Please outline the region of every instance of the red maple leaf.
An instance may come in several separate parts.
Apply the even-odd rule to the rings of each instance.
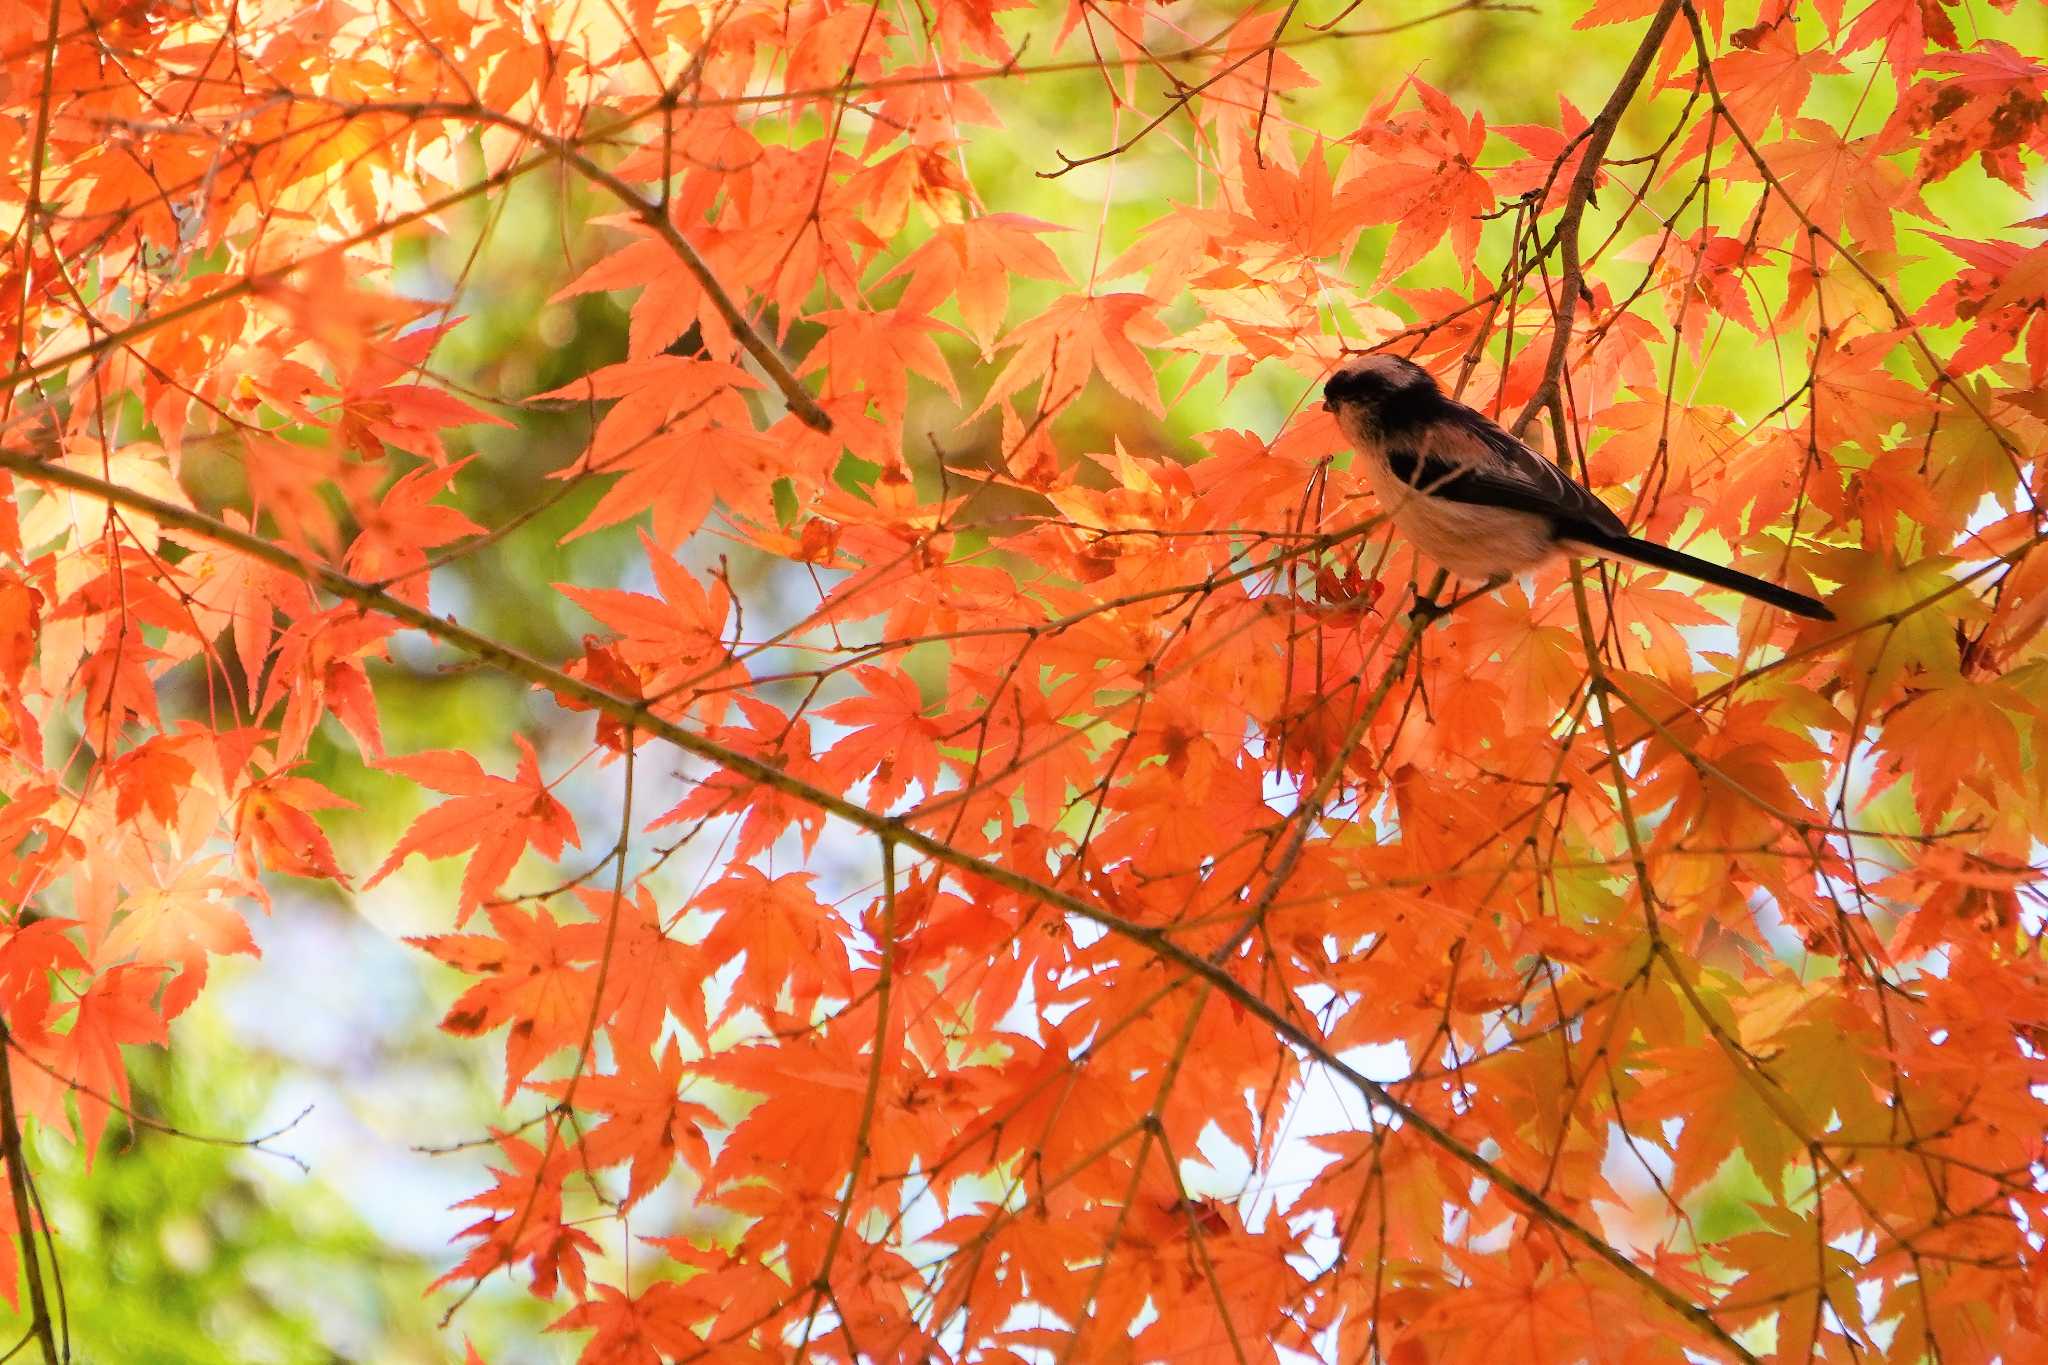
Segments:
[[[73,1082],[80,1142],[88,1165],[97,1149],[111,1104],[126,1105],[130,1091],[121,1048],[125,1045],[166,1043],[165,1019],[153,1002],[165,978],[165,968],[152,962],[115,965],[103,971],[77,1001],[68,1032],[48,1038],[48,1054],[42,1059],[58,1080]]]
[[[781,1015],[777,999],[786,984],[796,1017],[806,1017],[813,1003],[823,995],[847,995],[851,968],[847,950],[848,922],[818,900],[811,888],[813,874],[806,872],[771,878],[752,867],[742,865],[698,896],[695,908],[719,911],[719,919],[699,947],[704,959],[716,968],[745,956],[726,1014],[749,1006],[772,1018]]]
[[[885,281],[906,275],[909,281],[898,308],[927,313],[949,298],[956,304],[968,332],[987,356],[1007,312],[1012,275],[1065,282],[1069,276],[1051,250],[1037,236],[1063,229],[1016,213],[981,214],[959,224],[941,224],[932,236],[883,277]]]
[[[600,1284],[595,1295],[549,1325],[548,1331],[592,1331],[580,1357],[584,1365],[663,1365],[668,1360],[703,1354],[707,1346],[696,1330],[697,1324],[717,1313],[717,1305],[699,1296],[691,1287],[669,1279],[653,1283],[638,1297],[612,1285]]]
[[[724,768],[706,775],[691,794],[649,824],[650,830],[711,816],[745,813],[732,857],[742,863],[768,847],[792,824],[799,829],[806,854],[815,843],[825,818],[815,805],[776,787]],[[828,785],[828,774],[812,755],[809,721],[791,718],[771,704],[742,693],[734,699],[750,725],[714,727],[710,737],[815,786]]]

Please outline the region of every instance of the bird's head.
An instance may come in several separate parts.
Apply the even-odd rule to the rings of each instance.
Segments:
[[[1411,360],[1384,353],[1350,357],[1341,363],[1326,381],[1324,407],[1336,417],[1339,428],[1353,444],[1362,447],[1392,429],[1399,429],[1432,413],[1442,392],[1429,372]]]
[[[1354,403],[1378,406],[1389,400],[1437,392],[1436,380],[1422,367],[1409,359],[1385,354],[1372,354],[1352,357],[1342,362],[1326,382],[1324,405],[1327,410],[1337,412]]]

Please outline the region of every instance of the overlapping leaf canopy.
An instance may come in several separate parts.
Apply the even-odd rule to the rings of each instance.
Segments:
[[[2040,1353],[2044,977],[2039,946],[2048,557],[2040,452],[2048,436],[2048,218],[2035,218],[2048,111],[2037,6],[1613,0],[1584,12],[1571,50],[1525,42],[1537,19],[1481,0],[1431,10],[1325,4],[404,1],[53,4],[0,16],[7,255],[0,598],[2,1082],[23,1115],[94,1145],[128,1093],[122,1048],[163,1042],[283,875],[364,889],[448,861],[422,952],[464,975],[442,1026],[503,1058],[496,1154],[441,1290],[451,1312],[494,1273],[531,1285],[589,1360],[1339,1360],[2028,1359]],[[1315,391],[1345,348],[1393,349],[1543,445],[1644,534],[1827,598],[1839,621],[1814,624],[1652,572],[1555,565],[1426,626],[1403,608],[1434,572],[1388,529]],[[542,329],[609,300],[626,311],[622,352],[528,385],[464,360],[462,315],[489,296],[503,208],[543,178],[561,187]],[[477,752],[386,743],[419,658],[506,681]],[[365,860],[329,839],[338,751],[417,809]],[[496,616],[449,610],[501,540],[559,523],[561,582],[488,579]],[[1517,43],[1518,89],[1459,70],[1483,42]],[[7,1110],[11,1240],[37,1220]],[[45,1245],[23,1311],[56,1359]],[[575,622],[581,646],[541,648],[519,619]],[[579,421],[574,449],[489,439]]]

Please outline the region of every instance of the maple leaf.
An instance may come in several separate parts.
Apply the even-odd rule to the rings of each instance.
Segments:
[[[1859,1268],[1855,1256],[1838,1248],[1816,1244],[1816,1230],[1799,1214],[1778,1204],[1754,1205],[1767,1227],[1725,1241],[1728,1263],[1742,1273],[1729,1289],[1730,1301],[1747,1305],[1767,1298],[1773,1305],[1781,1351],[1805,1349],[1803,1344],[1825,1339],[1822,1329],[1823,1307],[1833,1330],[1844,1330],[1861,1339],[1865,1320],[1855,1287]],[[1754,1311],[1735,1314],[1735,1321],[1762,1315]]]
[[[996,15],[1007,10],[1028,8],[1031,0],[960,0],[937,10],[935,34],[944,50],[951,56],[959,50],[955,43],[970,48],[992,62],[1001,63],[1012,59],[1012,49],[997,27]]]
[[[249,556],[202,541],[178,565],[185,580],[185,598],[201,634],[210,638],[225,630],[229,634],[248,698],[254,703],[262,680],[264,664],[275,636],[277,614],[294,620],[316,613],[317,607],[311,588],[301,579]],[[231,508],[222,512],[225,523],[236,530],[249,530],[245,519]]]
[[[1895,243],[1894,214],[1903,211],[1931,218],[1904,172],[1888,161],[1880,134],[1847,139],[1821,120],[1797,118],[1787,122],[1787,137],[1760,149],[1794,205],[1820,229],[1866,251],[1890,251]],[[1780,197],[1769,196],[1762,211],[1760,238],[1767,243],[1781,242],[1804,229],[1797,212]],[[1715,173],[1727,179],[1746,181],[1760,178],[1752,162],[1737,160]]]
[[[1395,231],[1381,264],[1377,282],[1383,286],[1396,279],[1448,234],[1467,281],[1473,281],[1481,229],[1480,216],[1494,208],[1494,193],[1475,164],[1487,140],[1484,118],[1475,112],[1468,120],[1440,91],[1412,77],[1405,85],[1416,91],[1423,108],[1391,116],[1399,91],[1372,111],[1353,139],[1367,153],[1366,162],[1345,184],[1342,199],[1345,210],[1360,214],[1362,222],[1395,222]]]
[[[96,649],[80,665],[76,673],[85,695],[85,709],[109,746],[131,718],[153,728],[161,724],[150,663],[164,655],[144,642],[139,632],[118,630],[106,633]]]
[[[1970,322],[1970,328],[1948,359],[1950,374],[1965,374],[2005,358],[2025,333],[2029,376],[2036,385],[2048,378],[2048,247],[2025,248],[2013,243],[1965,239],[1928,232],[1930,236],[1967,263],[1963,272],[1945,281],[1914,318],[1921,322]]]
[[[354,809],[352,804],[309,778],[277,774],[247,785],[236,803],[234,835],[238,863],[245,875],[254,876],[258,865],[297,876],[330,879],[346,887],[350,880],[339,868],[331,842],[309,812],[321,809]]]
[[[538,904],[529,915],[512,903],[494,903],[484,908],[496,935],[424,935],[406,940],[464,972],[485,978],[466,990],[443,1016],[442,1029],[461,1036],[479,1037],[509,1023],[504,1098],[509,1100],[534,1067],[559,1048],[580,1046],[591,1021],[596,974],[591,966],[603,952],[603,926],[588,923],[560,924]]]
[[[153,1002],[163,982],[164,968],[150,962],[114,965],[101,972],[74,1004],[68,1032],[47,1039],[48,1052],[42,1059],[56,1077],[76,1084],[72,1091],[78,1114],[77,1132],[88,1166],[97,1150],[111,1104],[125,1107],[130,1093],[121,1048],[126,1045],[166,1043],[165,1019]]]
[[[1278,42],[1283,36],[1284,15],[1277,10],[1244,13],[1230,26],[1227,37],[1213,58],[1213,71],[1204,79],[1205,97],[1223,107],[1257,110],[1264,101],[1285,96],[1287,92],[1312,86],[1316,79]],[[1137,58],[1143,51],[1133,42],[1130,55]],[[1226,135],[1241,135],[1226,126]],[[1226,164],[1242,158],[1226,157]]]
[[[510,1159],[510,1169],[491,1168],[496,1187],[462,1200],[455,1206],[491,1210],[486,1216],[462,1230],[457,1237],[477,1239],[477,1243],[462,1260],[434,1282],[433,1289],[464,1279],[478,1279],[523,1262],[530,1266],[530,1288],[536,1298],[550,1298],[562,1282],[581,1298],[587,1288],[586,1256],[600,1249],[588,1233],[563,1221],[562,1183],[576,1171],[574,1148],[552,1140],[539,1148],[511,1134],[495,1134],[500,1147]]]
[[[10,688],[19,688],[26,672],[36,655],[44,595],[29,582],[11,574],[0,575],[0,681]]]
[[[698,944],[682,942],[672,926],[664,926],[653,897],[643,883],[630,901],[615,902],[610,893],[579,887],[576,893],[588,912],[600,922],[617,921],[612,933],[611,963],[600,1018],[620,1054],[651,1055],[671,1015],[708,1049],[710,1028],[707,1018],[706,983],[712,975]]]
[[[440,436],[442,429],[475,423],[510,426],[511,422],[485,413],[441,389],[412,378],[425,372],[429,355],[442,336],[463,320],[453,317],[435,325],[419,328],[367,352],[359,363],[348,368],[338,394],[333,415],[336,436],[370,462],[383,458],[386,443],[441,465],[447,458]]]
[[[697,529],[721,492],[730,492],[749,466],[720,460],[721,448],[745,449],[754,425],[743,393],[759,384],[736,366],[703,358],[656,355],[602,368],[580,380],[537,396],[546,399],[619,399],[600,422],[582,461],[558,475],[567,478],[593,471],[621,474],[578,526],[562,538],[567,541],[652,510],[655,538],[671,549]]]
[[[791,825],[798,827],[806,854],[815,843],[823,824],[823,814],[813,805],[778,788],[754,782],[724,769],[706,776],[689,796],[648,824],[649,830],[716,815],[744,813],[733,855],[734,862],[744,862],[770,846]],[[814,786],[823,784],[827,775],[812,756],[809,722],[790,718],[774,706],[744,694],[735,701],[749,723],[748,727],[723,726],[712,729],[711,737]]]
[[[1102,271],[1102,278],[1116,279],[1142,270],[1147,274],[1146,294],[1164,304],[1174,299],[1199,269],[1213,263],[1229,237],[1233,215],[1222,209],[1176,205],[1172,211],[1143,227],[1136,242]]]
[[[563,582],[555,587],[596,619],[620,633],[612,652],[630,676],[631,694],[661,703],[665,713],[696,714],[714,722],[724,717],[730,693],[748,679],[745,668],[735,662],[724,638],[732,608],[730,589],[720,580],[708,587],[643,534],[642,542],[660,597],[612,589],[590,589]]]
[[[1688,239],[1665,237],[1661,242],[1639,241],[1617,253],[1617,258],[1631,260],[1658,259],[1659,277],[1674,315],[1681,312],[1685,337],[1696,349],[1708,328],[1709,312],[1721,315],[1759,336],[1765,331],[1752,306],[1751,296],[1762,257],[1744,242],[1703,228]],[[1705,308],[1690,305],[1704,302]]]
[[[718,1113],[705,1105],[678,1099],[685,1069],[673,1040],[656,1063],[636,1053],[621,1054],[618,1071],[607,1075],[585,1075],[573,1081],[542,1082],[533,1088],[565,1100],[573,1096],[577,1106],[609,1116],[583,1134],[580,1146],[584,1158],[594,1169],[631,1161],[628,1189],[620,1207],[632,1207],[665,1178],[680,1154],[700,1178],[709,1180],[712,1156],[703,1132],[705,1127],[724,1127]]]
[[[389,619],[365,615],[351,605],[340,605],[297,620],[279,638],[258,710],[265,713],[282,701],[285,709],[279,728],[278,757],[287,761],[301,755],[324,711],[332,714],[356,742],[365,757],[375,760],[383,754],[375,697],[361,655],[380,648],[397,627]]]
[[[439,466],[425,466],[403,476],[388,489],[374,509],[359,515],[360,529],[344,560],[349,573],[360,580],[388,586],[395,596],[423,607],[427,603],[426,551],[467,535],[481,534],[484,529],[458,509],[434,503],[432,499],[447,490],[470,459]]]
[[[103,534],[111,519],[117,517],[124,533],[145,549],[155,549],[163,532],[155,519],[131,509],[116,510],[110,503],[87,492],[59,489],[46,492],[18,521],[20,543],[31,548],[86,545]],[[137,490],[178,507],[190,507],[190,499],[178,483],[161,449],[140,441],[115,450],[95,449],[88,443],[74,443],[54,461],[60,467],[102,478],[117,486]]]
[[[106,764],[107,775],[117,790],[116,819],[124,822],[132,819],[146,808],[161,823],[168,825],[175,820],[180,796],[192,781],[196,771],[191,761],[180,752],[185,742],[165,736],[155,736]]]
[[[549,791],[532,747],[522,734],[513,736],[520,753],[515,779],[488,776],[473,757],[457,751],[431,751],[385,758],[378,766],[455,798],[419,815],[363,887],[375,886],[415,852],[438,858],[473,849],[463,876],[457,910],[457,927],[500,885],[529,845],[550,860],[559,857],[565,845],[580,847],[573,815]]]
[[[985,356],[989,354],[1009,306],[1011,275],[1065,282],[1069,276],[1054,254],[1038,237],[1061,229],[1057,225],[1016,214],[980,214],[960,224],[942,224],[929,238],[883,277],[884,282],[905,275],[909,282],[898,305],[898,312],[927,313],[948,298],[957,305],[964,325]],[[943,383],[952,391],[950,373]]]
[[[1846,69],[1828,47],[1819,44],[1801,53],[1794,22],[1788,17],[1736,32],[1730,39],[1737,49],[1713,59],[1715,81],[1729,114],[1749,136],[1761,137],[1774,119],[1793,120],[1805,104],[1815,76],[1845,73]],[[1706,125],[1700,125],[1698,134],[1679,155],[1684,161],[1703,149]]]
[[[793,25],[785,75],[786,87],[791,90],[830,87],[851,80],[871,80],[877,72],[887,38],[896,31],[893,23],[879,13],[850,7],[836,10],[815,5]]]
[[[1281,265],[1311,269],[1318,258],[1347,256],[1366,220],[1359,195],[1338,197],[1325,146],[1320,139],[1298,169],[1283,148],[1261,158],[1248,144],[1240,150],[1238,180],[1246,211],[1232,216],[1229,229],[1234,249],[1248,254],[1247,268],[1267,280]]]
[[[631,234],[636,239],[594,263],[550,299],[554,303],[582,294],[642,287],[643,292],[630,309],[629,361],[659,360],[663,351],[693,326],[701,327],[715,354],[729,353],[733,347],[729,329],[703,292],[700,282],[678,259],[674,248],[653,228],[633,215],[621,215],[602,220]],[[676,228],[689,236],[687,223],[677,219]]]
[[[2021,786],[2021,739],[2016,718],[2033,718],[2039,710],[2018,690],[1997,682],[1959,679],[1921,694],[1886,720],[1881,741],[1894,776],[1911,773],[1916,808],[1926,829],[1939,826],[1939,812],[1950,807],[1958,786],[1967,780],[1981,800],[1993,807]]]
[[[1930,41],[1949,50],[1958,47],[1958,34],[1946,10],[1949,0],[1871,0],[1857,16],[1838,48],[1845,56],[1870,45],[1882,44],[1882,59],[1891,66],[1898,88],[1903,91],[1922,64]],[[1828,22],[1831,32],[1839,28],[1840,0],[1830,0],[1824,11],[1833,10]]]
[[[1867,687],[1872,698],[1887,697],[1907,677],[1949,680],[1960,675],[1957,623],[1981,618],[1987,613],[1971,594],[1944,592],[1953,585],[1956,561],[1943,555],[1908,561],[1901,556],[1842,548],[1819,557],[1817,572],[1844,585],[1829,601],[1838,618],[1845,622],[1874,621],[1897,615],[1900,623],[1881,641],[1856,639],[1848,650],[1846,667]],[[1923,604],[1939,595],[1939,602],[1930,609]]]
[[[254,887],[216,871],[219,859],[197,857],[168,870],[159,885],[131,890],[120,907],[120,917],[99,948],[101,958],[118,960],[132,956],[141,964],[173,964],[180,970],[166,983],[160,1005],[161,1018],[167,1022],[178,1017],[195,999],[207,980],[209,956],[229,954],[261,956],[242,915],[231,903],[235,897],[250,895]]]
[[[0,807],[0,872],[18,904],[26,904],[34,889],[45,882],[55,870],[81,857],[86,847],[68,819],[52,819],[65,792],[55,781],[22,783],[9,793],[12,799]]]
[[[850,168],[850,161],[820,138],[797,148],[765,146],[751,169],[746,196],[727,200],[720,228],[703,240],[704,254],[718,278],[740,282],[762,294],[791,319],[802,311],[805,300],[822,280],[843,303],[851,305],[861,298],[859,255],[880,249],[883,240],[867,226],[850,194],[818,196],[819,179]],[[706,324],[704,333],[714,355],[734,356],[737,346],[720,342],[727,334]]]
[[[727,1013],[752,1006],[772,1018],[780,1015],[777,999],[786,984],[791,994],[794,1013],[802,1018],[822,995],[849,995],[850,965],[845,938],[847,923],[818,901],[811,889],[811,873],[794,873],[772,878],[749,866],[740,866],[696,897],[697,908],[719,911],[719,919],[698,947],[706,962],[722,966],[744,956],[737,986],[727,1004]]]
[[[902,412],[908,400],[907,376],[915,372],[934,382],[957,401],[959,395],[946,360],[929,333],[951,329],[926,315],[901,306],[887,311],[824,310],[813,316],[827,331],[806,358],[799,374],[826,373],[824,396],[849,393],[858,384],[885,415]]]
[[[75,919],[45,918],[23,925],[8,925],[0,935],[0,997],[9,1026],[17,1034],[41,1035],[47,1021],[51,999],[51,973],[89,971],[90,963],[67,931],[77,926]]]
[[[592,1330],[593,1334],[580,1358],[587,1365],[662,1365],[666,1360],[697,1353],[704,1344],[695,1326],[716,1311],[716,1305],[700,1297],[687,1286],[673,1281],[656,1281],[637,1297],[610,1285],[597,1285],[596,1295],[549,1324],[548,1331]]]
[[[916,145],[902,150],[856,173],[848,183],[841,203],[863,205],[865,223],[878,234],[891,237],[903,229],[913,203],[922,205],[933,218],[946,215],[954,195],[972,201],[972,189],[960,166],[958,144],[950,143],[938,145]],[[878,121],[875,137],[883,137]]]
[[[1919,153],[1918,176],[1923,183],[1948,177],[1974,153],[1989,174],[2022,193],[2026,183],[2020,153],[2027,149],[2038,155],[2048,148],[2048,68],[2001,42],[1986,38],[1964,52],[1924,58],[1919,69],[1954,72],[1948,80],[1920,81],[1904,92],[1885,130],[1900,146],[1915,145]]]
[[[892,807],[916,781],[927,795],[934,793],[939,770],[939,725],[923,715],[925,708],[918,685],[899,671],[863,666],[852,671],[861,694],[820,709],[819,716],[852,728],[854,732],[836,742],[820,762],[843,786],[872,773],[867,799],[870,806],[881,811]]]
[[[329,486],[343,488],[348,502],[360,502],[381,479],[381,464],[349,461],[330,449],[307,447],[266,435],[245,434],[252,523],[274,525],[277,538],[310,556],[327,560],[340,543],[340,521],[324,491]]]
[[[1158,302],[1141,294],[1097,294],[1067,295],[1038,316],[1010,331],[1000,349],[1016,349],[973,415],[985,412],[1027,385],[1040,383],[1040,407],[1058,408],[1070,402],[1085,386],[1091,374],[1098,371],[1115,390],[1158,416],[1164,414],[1155,378],[1138,347],[1163,343],[1169,333],[1157,316]]]
[[[1925,414],[1933,405],[1924,392],[1890,375],[1882,366],[1900,338],[1889,333],[1846,338],[1825,337],[1816,349],[1813,370],[1813,408],[1820,441],[1830,447],[1839,442],[1853,442],[1866,452],[1883,450],[1885,436],[1896,426]]]
[[[1544,125],[1504,125],[1493,130],[1517,144],[1531,155],[1491,173],[1492,193],[1501,198],[1516,198],[1544,189],[1538,211],[1548,211],[1562,206],[1583,158],[1589,125],[1583,113],[1563,95],[1558,96],[1560,127],[1554,129]],[[1605,171],[1595,174],[1595,190],[1607,183]]]
[[[1678,495],[1711,482],[1742,437],[1741,425],[1734,411],[1704,404],[1673,408],[1658,395],[1613,403],[1603,412],[1602,425],[1611,433],[1588,458],[1588,469],[1596,488],[1645,480]],[[1660,515],[1651,521],[1652,534],[1674,532],[1685,513],[1678,509],[1666,521]]]

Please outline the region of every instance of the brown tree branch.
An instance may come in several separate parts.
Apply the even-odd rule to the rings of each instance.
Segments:
[[[1542,381],[1510,429],[1520,436],[1544,405],[1557,403],[1580,294],[1585,289],[1579,240],[1582,218],[1592,197],[1605,154],[1623,116],[1645,76],[1685,0],[1663,0],[1626,70],[1584,135],[1582,157],[1568,189],[1565,206],[1552,235],[1551,245],[1561,251],[1560,296],[1554,311],[1553,334]],[[1555,457],[1562,461],[1565,455],[1561,446]],[[1538,257],[1548,256],[1548,247]]]
[[[23,1154],[20,1125],[14,1098],[10,1058],[14,1039],[4,1021],[0,1021],[0,1159],[4,1159],[31,1310],[30,1331],[38,1342],[45,1365],[58,1365],[59,1357],[52,1318],[48,1307],[30,1203],[29,1179]]]

